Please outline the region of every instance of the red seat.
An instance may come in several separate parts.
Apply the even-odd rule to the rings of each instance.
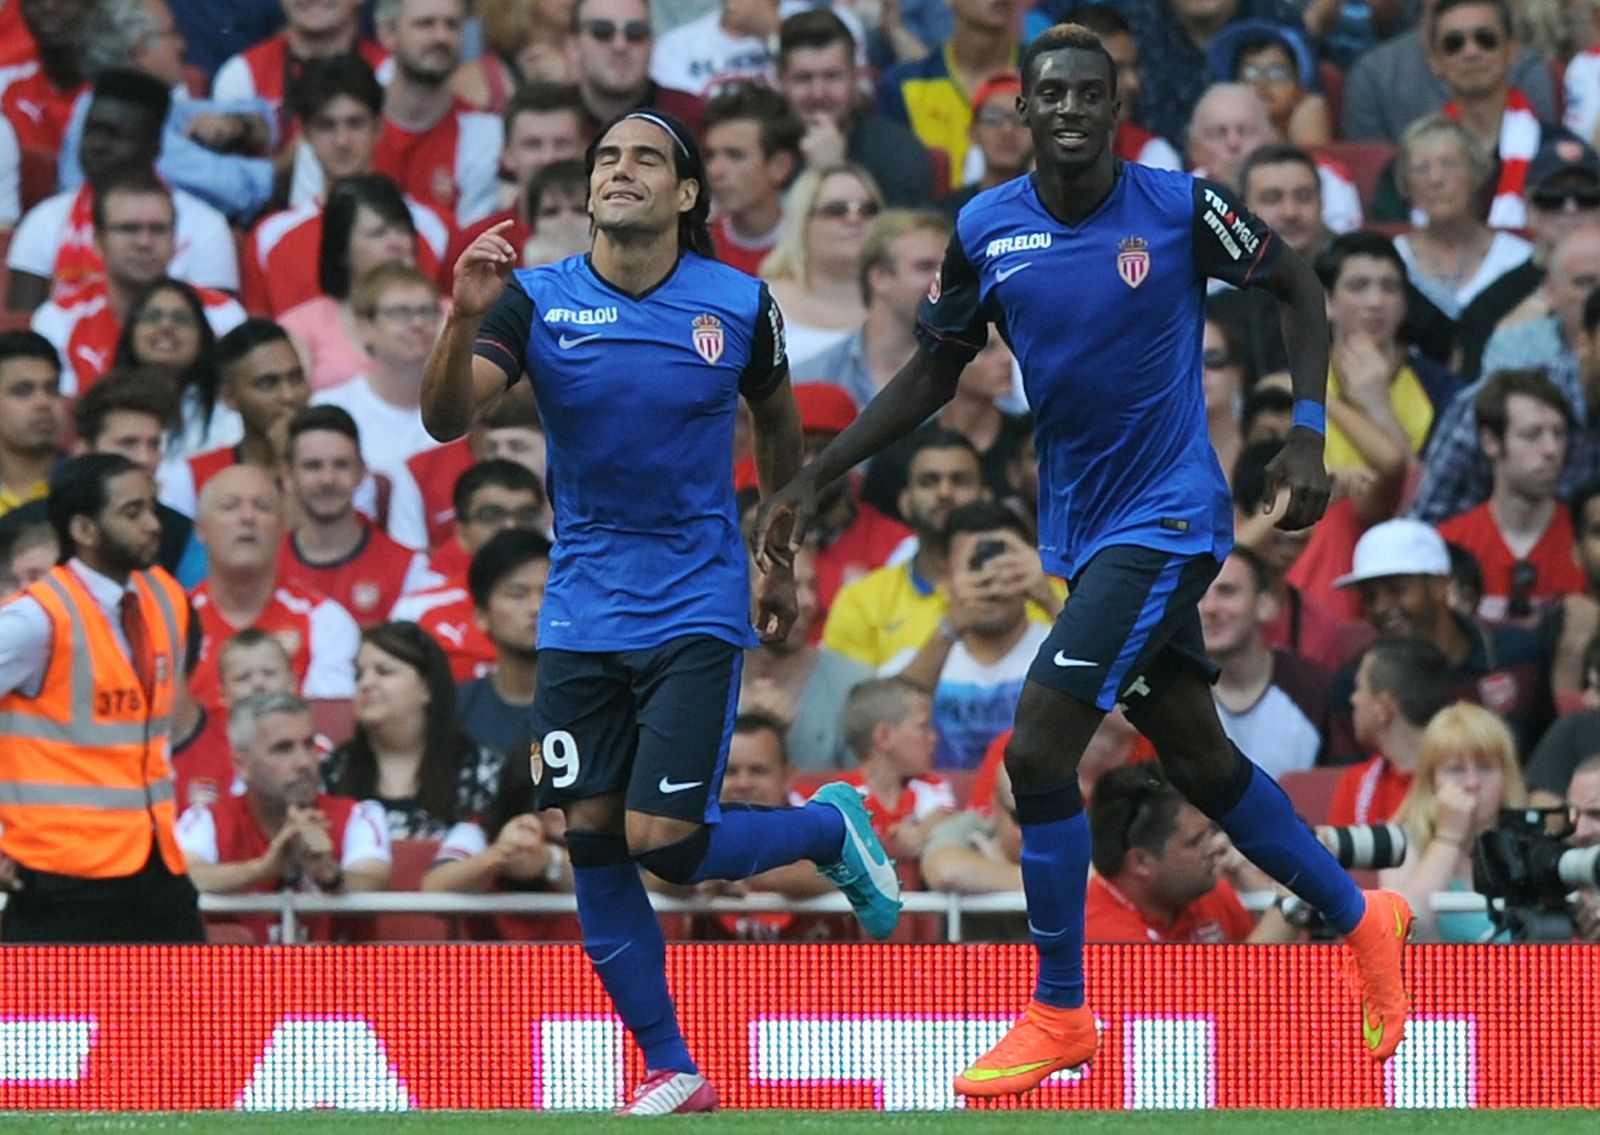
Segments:
[[[1341,137],[1341,119],[1344,79],[1344,74],[1337,64],[1324,60],[1318,64],[1318,77],[1322,95],[1326,104],[1331,138]]]
[[[432,914],[381,914],[373,919],[370,933],[360,936],[367,940],[387,942],[451,941],[455,936],[453,920]],[[393,863],[388,891],[398,893],[420,891],[422,879],[435,859],[441,841],[430,839],[416,840],[396,840],[392,846]]]
[[[1326,822],[1335,789],[1345,770],[1338,767],[1326,768],[1316,768],[1286,773],[1279,778],[1279,785],[1289,797],[1299,816],[1308,824],[1317,825]]]
[[[1342,165],[1357,186],[1364,211],[1370,212],[1375,189],[1384,171],[1393,158],[1396,148],[1385,142],[1332,142],[1313,149],[1316,155]]]
[[[311,706],[314,725],[318,733],[326,737],[336,745],[350,740],[354,733],[355,723],[352,704],[348,699],[312,699]]]
[[[53,194],[57,188],[58,165],[57,155],[51,150],[33,147],[23,147],[20,154],[19,189],[21,204],[24,211]]]

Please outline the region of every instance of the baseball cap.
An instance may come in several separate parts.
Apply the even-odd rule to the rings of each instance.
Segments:
[[[842,387],[827,382],[808,382],[795,385],[794,392],[800,415],[803,432],[840,433],[856,419],[856,407],[850,396]]]
[[[1535,190],[1559,174],[1570,172],[1581,173],[1600,182],[1600,155],[1589,145],[1575,138],[1563,137],[1544,142],[1528,166],[1526,184],[1529,190]]]
[[[1021,93],[1021,79],[1018,72],[1006,70],[992,74],[977,87],[972,102],[972,111],[976,114],[989,99],[999,95],[1015,97]]]
[[[1414,519],[1400,518],[1375,525],[1361,536],[1354,551],[1352,571],[1336,579],[1333,586],[1343,588],[1368,580],[1392,576],[1417,575],[1449,577],[1450,561],[1445,541],[1431,525]]]

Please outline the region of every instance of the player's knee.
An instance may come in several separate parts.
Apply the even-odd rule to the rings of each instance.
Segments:
[[[1062,754],[1040,740],[1037,736],[1027,736],[1019,729],[1008,742],[1004,754],[1004,765],[1014,788],[1026,788],[1059,780],[1065,775],[1072,775],[1075,770],[1063,767]]]
[[[698,882],[697,873],[706,856],[710,841],[711,831],[707,825],[697,825],[691,833],[670,843],[660,842],[637,844],[630,838],[630,852],[640,865],[667,882],[682,885]],[[658,840],[666,837],[657,835]]]

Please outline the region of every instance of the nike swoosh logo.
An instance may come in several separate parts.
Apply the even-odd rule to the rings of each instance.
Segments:
[[[1029,261],[1002,269],[998,269],[995,274],[996,282],[998,283],[1003,282],[1011,276],[1032,265]]]
[[[1055,665],[1062,668],[1083,667],[1094,667],[1098,664],[1094,661],[1072,658],[1068,658],[1063,651],[1056,651],[1053,660]]]
[[[565,335],[561,336],[558,341],[560,348],[567,349],[602,337],[600,333],[592,333],[587,335],[571,338]]]
[[[1382,1022],[1372,1022],[1369,1015],[1364,1008],[1362,1029],[1365,1042],[1371,1050],[1375,1050],[1381,1045],[1384,1034],[1384,1027]]]
[[[1048,1066],[1056,1062],[1051,1060],[1045,1060],[1007,1068],[996,1069],[970,1068],[963,1074],[967,1079],[977,1082],[985,1082],[1007,1077],[1027,1074]]]
[[[658,783],[658,789],[660,793],[669,795],[689,790],[703,785],[705,781],[683,782],[679,783],[671,782],[667,777],[663,776]]]

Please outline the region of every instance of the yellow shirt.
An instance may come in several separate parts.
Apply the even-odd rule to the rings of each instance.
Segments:
[[[1420,453],[1434,419],[1433,406],[1414,370],[1404,364],[1392,381],[1389,390],[1389,403],[1405,433],[1413,453]],[[1329,469],[1342,468],[1361,469],[1369,467],[1351,440],[1330,420],[1327,426],[1325,445],[1325,463]],[[1331,366],[1328,377],[1327,398],[1330,403],[1340,394],[1340,384]]]
[[[824,626],[823,645],[880,673],[897,674],[936,631],[948,608],[948,593],[920,576],[907,564],[880,568],[838,590]],[[1048,625],[1054,619],[1031,601],[1027,608],[1030,620]],[[1065,598],[1067,588],[1060,580],[1051,580],[1058,596]]]
[[[0,516],[3,516],[23,505],[45,497],[48,492],[48,481],[41,480],[24,493],[17,493],[5,486],[0,485]]]

